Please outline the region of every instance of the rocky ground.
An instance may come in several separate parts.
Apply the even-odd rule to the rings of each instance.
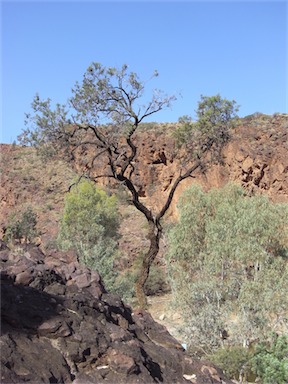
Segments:
[[[2,241],[0,254],[1,270],[1,384],[26,382],[37,383],[128,383],[193,383],[197,384],[216,383],[230,383],[219,369],[207,362],[195,360],[188,356],[178,341],[170,335],[165,327],[154,321],[149,313],[141,310],[132,312],[131,308],[123,303],[119,297],[106,292],[98,273],[90,270],[79,265],[73,254],[54,253],[45,255],[36,247],[18,247],[10,250]]]
[[[173,299],[172,294],[169,292],[159,295],[149,296],[147,299],[148,303],[148,307],[147,309],[155,321],[166,327],[170,334],[174,337],[180,342],[185,345],[185,341],[182,334],[181,335],[180,329],[183,324],[182,318],[180,313],[176,311],[173,305]]]

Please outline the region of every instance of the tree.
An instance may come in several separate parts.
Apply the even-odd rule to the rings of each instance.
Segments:
[[[4,239],[8,241],[12,240],[16,240],[20,242],[22,239],[26,243],[32,242],[33,239],[39,234],[36,227],[37,225],[37,215],[29,205],[23,212],[19,219],[17,219],[17,215],[13,215],[10,219],[5,231]]]
[[[231,137],[231,133],[237,122],[237,116],[238,106],[234,100],[231,101],[223,98],[219,94],[209,97],[201,95],[200,101],[198,103],[198,107],[196,111],[197,121],[193,122],[192,118],[188,115],[182,116],[179,120],[180,125],[174,133],[178,146],[185,146],[188,154],[192,152],[194,158],[201,159],[204,153],[209,152],[212,157],[212,160],[221,162],[221,154],[223,147]]]
[[[82,180],[73,186],[65,197],[65,205],[60,227],[59,242],[64,249],[71,248],[76,249],[79,261],[91,268],[98,270],[104,280],[106,288],[112,289],[115,276],[115,272],[113,269],[113,263],[116,252],[118,233],[118,229],[120,224],[117,203],[116,195],[108,196],[103,189],[96,187],[94,183],[86,179]]]
[[[233,118],[237,109],[234,101],[229,102],[218,95],[212,98],[202,97],[198,113],[199,119],[197,124],[191,125],[185,146],[194,141],[195,147],[192,152],[195,156],[186,161],[172,182],[168,193],[163,200],[163,206],[157,212],[153,212],[143,201],[139,190],[136,186],[134,176],[134,161],[138,151],[136,133],[144,120],[170,105],[175,100],[175,96],[168,96],[157,90],[153,92],[149,101],[145,104],[140,104],[144,97],[145,82],[141,81],[136,73],[128,71],[127,65],[123,65],[120,69],[105,67],[98,63],[92,63],[85,73],[81,84],[77,83],[72,91],[73,95],[68,101],[66,105],[57,104],[53,111],[50,98],[42,102],[37,94],[32,104],[33,115],[27,114],[27,127],[19,139],[22,144],[28,143],[46,148],[61,149],[65,148],[75,156],[80,153],[82,161],[86,155],[85,170],[86,174],[96,181],[100,178],[111,178],[125,186],[130,193],[133,205],[144,215],[148,223],[148,236],[150,243],[148,252],[144,255],[140,273],[136,283],[136,293],[140,306],[144,308],[146,301],[143,288],[148,277],[150,268],[159,250],[159,243],[162,233],[161,220],[169,208],[175,192],[180,182],[188,177],[207,162],[210,158],[206,155],[216,149],[218,153],[228,139]],[[105,173],[91,176],[95,170],[95,163],[100,160],[107,165]],[[217,118],[212,118],[213,112],[217,114]],[[152,78],[159,75],[156,71]]]
[[[272,204],[267,197],[261,196],[248,197],[242,188],[230,184],[219,190],[215,189],[206,193],[197,185],[186,190],[179,201],[180,221],[169,231],[168,238],[169,248],[167,258],[168,271],[175,300],[184,317],[185,323],[185,334],[194,352],[209,353],[220,347],[227,338],[230,344],[243,345],[267,338],[273,327],[280,325],[288,309],[287,293],[288,287],[288,206],[283,204]]]

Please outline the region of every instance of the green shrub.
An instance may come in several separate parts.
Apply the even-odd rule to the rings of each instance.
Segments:
[[[129,270],[124,271],[120,274],[119,274],[115,283],[114,288],[118,294],[128,301],[135,297],[135,285],[136,281],[140,268],[140,264],[142,260],[142,254],[136,260],[133,265]],[[167,292],[170,288],[165,273],[161,267],[155,264],[151,266],[149,276],[145,284],[144,291],[147,296],[152,295],[156,295],[160,293]]]
[[[166,273],[165,272],[162,267],[155,264],[153,264],[150,269],[149,277],[148,278],[145,284],[144,290],[146,295],[149,296],[155,295],[166,292],[170,290],[170,287],[167,281]]]
[[[178,120],[178,124],[176,124],[174,129],[172,133],[172,138],[173,136],[176,142],[176,146],[179,148],[185,143],[188,141],[190,135],[192,130],[195,125],[195,123],[193,123],[192,118],[188,116],[183,116]]]
[[[118,204],[115,195],[108,196],[105,191],[95,186],[95,184],[87,180],[83,180],[75,185],[65,197],[65,203],[63,215],[60,226],[60,231],[58,241],[62,249],[74,248],[77,252],[80,262],[93,269],[97,269],[101,275],[108,290],[113,288],[114,281],[116,277],[116,272],[113,268],[114,260],[117,254],[117,243],[119,223]]]
[[[184,322],[184,329],[190,348],[198,354],[200,350],[210,353],[222,346],[224,341],[221,337],[221,329],[228,331],[230,344],[238,345],[255,340],[264,340],[272,330],[271,315],[281,316],[288,312],[287,292],[288,288],[288,206],[284,204],[272,204],[266,197],[260,196],[247,197],[241,188],[233,185],[227,185],[225,188],[204,193],[198,185],[186,190],[179,202],[180,221],[168,231],[168,240],[167,267],[175,304],[182,313]],[[232,312],[235,316],[235,321],[228,321]]]
[[[133,299],[135,296],[135,285],[136,277],[137,275],[135,270],[131,269],[127,270],[126,270],[121,273],[119,273],[115,280],[115,282],[113,286],[113,290],[127,302],[129,303],[133,301]]]
[[[251,371],[251,364],[250,362],[252,354],[248,349],[240,346],[232,346],[228,347],[220,348],[211,355],[207,358],[214,363],[220,368],[221,368],[228,378],[238,380],[240,375],[248,376]]]
[[[255,373],[263,380],[263,384],[287,384],[288,380],[288,339],[286,335],[274,335],[271,343],[267,345],[263,343],[256,347],[256,351],[252,359],[252,368]]]
[[[117,204],[117,200],[114,195],[108,196],[105,191],[95,186],[93,182],[87,180],[83,180],[71,188],[73,189],[65,196],[65,203],[63,215],[61,222],[61,229],[60,236],[62,240],[66,240],[73,243],[83,243],[91,246],[97,243],[102,237],[115,239],[118,235],[119,219]]]
[[[29,205],[22,214],[18,220],[15,214],[11,216],[5,230],[4,240],[7,241],[22,241],[22,240],[26,243],[32,242],[34,238],[39,234],[36,228],[37,222],[37,215]]]

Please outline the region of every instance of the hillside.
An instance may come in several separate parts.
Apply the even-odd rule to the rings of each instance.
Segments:
[[[0,241],[1,291],[1,338],[3,355],[1,371],[3,383],[36,382],[64,383],[121,382],[150,382],[231,383],[218,368],[208,362],[192,358],[183,349],[180,342],[172,337],[167,331],[178,337],[177,327],[181,322],[180,316],[169,307],[169,296],[149,298],[150,312],[134,310],[123,303],[117,295],[107,293],[98,273],[80,265],[73,251],[61,252],[57,249],[56,240],[66,192],[85,166],[80,156],[75,158],[77,162],[68,164],[60,159],[47,160],[39,157],[34,148],[1,144],[0,222],[1,238],[13,217],[18,217],[30,206],[37,215],[37,227],[39,235],[34,246],[17,244],[9,247]],[[166,218],[167,222],[177,221],[177,200],[186,187],[193,183],[200,183],[204,189],[219,188],[231,181],[243,186],[249,194],[265,194],[274,202],[288,202],[288,116],[283,114],[271,116],[257,114],[241,119],[224,153],[223,165],[215,165],[203,172],[199,172],[181,183]],[[181,165],[181,156],[176,153],[172,134],[173,124],[150,124],[144,127],[137,135],[139,150],[134,166],[134,181],[147,207],[159,208],[167,195],[170,186]],[[120,203],[121,224],[119,244],[120,256],[115,266],[120,270],[131,268],[137,256],[148,246],[146,222],[130,202],[128,194],[122,188],[104,180],[101,185],[116,194]],[[161,270],[165,268],[164,256],[165,250],[165,238],[156,261]],[[104,169],[105,164],[98,162],[97,173]],[[164,304],[168,297],[168,306]]]
[[[175,220],[177,216],[177,200],[185,188],[192,183],[199,183],[207,190],[224,186],[228,181],[242,185],[251,194],[266,194],[273,202],[288,202],[288,162],[287,158],[288,148],[288,116],[283,114],[272,115],[254,114],[241,120],[224,152],[224,161],[222,165],[215,165],[207,169],[205,173],[198,172],[193,177],[182,181],[177,190],[170,209],[166,216],[166,221]],[[38,244],[45,253],[54,248],[65,195],[69,187],[85,167],[82,156],[78,156],[75,163],[68,164],[60,159],[42,160],[33,148],[0,144],[1,157],[0,218],[0,239],[13,215],[18,215],[30,205],[36,213],[39,233]],[[174,141],[172,136],[173,124],[157,124],[149,123],[137,134],[138,154],[135,161],[134,182],[140,193],[142,199],[149,208],[159,208],[168,194],[170,186],[181,164],[181,159],[175,151]],[[131,267],[136,256],[148,246],[146,235],[146,221],[130,202],[128,193],[109,179],[99,179],[104,187],[117,194],[120,202],[121,222],[119,246],[122,255],[119,261],[119,269]],[[162,242],[157,261],[161,264],[166,242]],[[100,174],[106,166],[100,160],[95,167]]]
[[[175,217],[177,200],[184,189],[192,183],[199,183],[207,190],[220,187],[231,181],[241,185],[251,194],[266,194],[275,202],[288,202],[288,116],[283,114],[272,116],[257,114],[243,118],[233,134],[232,140],[224,150],[224,165],[214,165],[204,173],[197,173],[194,178],[188,178],[181,183],[177,191],[172,207],[168,213],[168,217]],[[52,247],[58,230],[59,219],[63,205],[64,195],[83,167],[80,157],[76,164],[70,165],[60,160],[41,160],[33,148],[1,144],[0,148],[1,154],[0,220],[0,229],[2,234],[9,217],[22,211],[30,204],[37,214],[39,231],[42,233],[38,241],[46,248]],[[135,163],[134,182],[141,192],[141,197],[146,204],[154,208],[159,207],[168,192],[172,181],[179,167],[179,161],[175,153],[174,141],[171,135],[172,125],[167,126],[159,124],[143,131],[138,134],[139,150]],[[116,192],[122,204],[122,227],[123,241],[120,246],[129,257],[146,244],[145,237],[145,222],[142,217],[129,202],[129,197],[126,192],[117,186]],[[110,181],[104,180],[103,185],[115,191],[115,186]],[[105,166],[100,163],[97,167],[97,171]]]

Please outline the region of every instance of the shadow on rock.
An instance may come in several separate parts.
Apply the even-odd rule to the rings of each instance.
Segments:
[[[29,286],[25,286],[21,284],[16,284],[11,276],[1,272],[1,333],[2,335],[14,329],[18,332],[33,333],[37,333],[39,326],[48,320],[58,315],[59,307],[62,301],[61,298],[52,295]],[[54,326],[56,331],[57,324],[55,324]]]

